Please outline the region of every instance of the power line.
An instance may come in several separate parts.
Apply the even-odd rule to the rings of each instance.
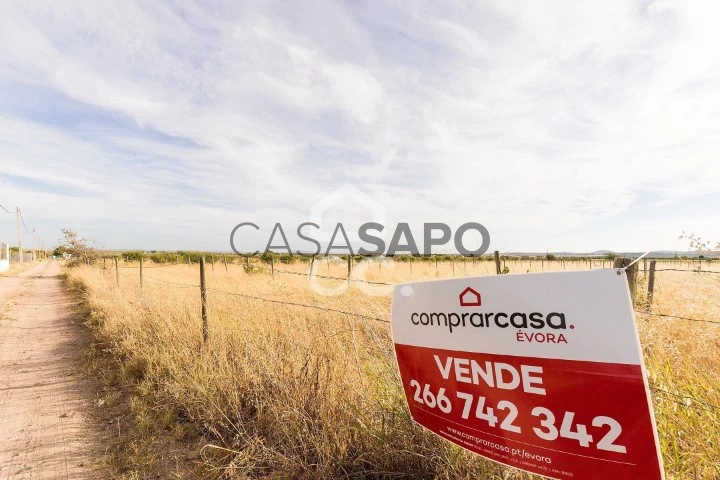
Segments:
[[[9,211],[4,207],[4,206],[0,204],[0,208],[6,212],[10,214],[14,213]]]
[[[21,210],[18,209],[20,216],[20,218],[22,222],[23,227],[24,227],[26,232],[29,234],[31,234],[31,232],[30,232],[25,224],[24,219],[22,215],[22,214]]]

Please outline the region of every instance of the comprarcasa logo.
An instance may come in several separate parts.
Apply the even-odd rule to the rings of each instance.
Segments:
[[[469,328],[489,328],[512,329],[518,342],[542,343],[568,343],[565,334],[567,329],[571,330],[576,327],[572,324],[568,324],[565,313],[559,312],[489,312],[482,308],[482,296],[480,292],[468,286],[458,294],[459,307],[469,310],[461,312],[411,312],[410,320],[413,325],[421,327],[443,327],[448,329],[451,334]]]

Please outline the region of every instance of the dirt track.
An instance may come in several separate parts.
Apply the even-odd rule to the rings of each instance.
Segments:
[[[51,261],[42,263],[14,276],[0,277],[0,480],[40,479],[69,479],[104,478],[96,466],[98,449],[85,415],[92,407],[93,392],[77,371],[78,361],[82,348],[82,331],[73,313],[74,300],[65,292],[59,264]]]

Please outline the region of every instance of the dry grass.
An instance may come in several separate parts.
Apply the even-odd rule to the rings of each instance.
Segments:
[[[396,369],[388,324],[336,313],[221,294],[217,290],[286,301],[323,306],[388,319],[390,302],[389,289],[373,285],[376,295],[368,295],[353,284],[340,296],[326,297],[312,292],[306,276],[264,272],[248,275],[240,265],[208,267],[210,340],[203,346],[198,289],[163,283],[199,284],[197,265],[147,268],[142,302],[136,265],[121,270],[121,288],[115,287],[115,272],[87,266],[70,270],[71,280],[83,283],[99,339],[120,365],[123,381],[135,384],[132,406],[136,430],[148,437],[162,430],[178,440],[203,438],[209,445],[200,457],[205,478],[366,478],[529,479],[534,477],[483,460],[427,433],[410,421]],[[653,394],[668,477],[680,479],[720,479],[720,412],[705,405],[720,405],[720,325],[642,315],[637,318],[653,387],[676,394],[694,397],[683,404],[681,399],[658,391]],[[654,311],[674,315],[720,320],[720,275],[671,272],[658,272]],[[492,262],[467,262],[460,264],[424,262],[389,264],[365,263],[366,280],[395,282],[455,276],[495,274]],[[590,269],[588,262],[506,262],[511,272]],[[320,262],[318,274],[342,277],[346,272],[345,264]],[[277,269],[306,273],[307,264],[277,265]],[[143,466],[135,466],[123,478],[143,478]],[[331,289],[347,282],[317,280]],[[598,260],[591,267],[601,268]]]

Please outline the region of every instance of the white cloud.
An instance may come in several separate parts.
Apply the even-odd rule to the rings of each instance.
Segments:
[[[522,2],[368,2],[345,4],[327,1],[297,3],[175,2],[54,2],[6,1],[0,9],[0,89],[19,93],[0,97],[0,169],[41,183],[0,178],[0,203],[32,205],[37,217],[91,224],[107,217],[166,226],[163,232],[148,231],[146,243],[181,247],[187,224],[211,223],[218,234],[205,241],[198,232],[195,248],[227,248],[222,232],[250,216],[303,222],[314,202],[349,181],[373,195],[396,221],[482,221],[511,249],[533,249],[532,239],[503,240],[528,228],[563,250],[570,231],[588,238],[572,240],[572,249],[603,248],[584,229],[611,215],[629,215],[640,205],[671,205],[694,198],[720,196],[718,149],[720,63],[713,50],[720,36],[715,26],[719,7],[711,2],[604,2],[595,4]],[[676,233],[656,228],[652,236],[642,235],[643,243],[674,241]],[[683,222],[682,211],[666,219],[669,229]],[[112,247],[113,227],[97,227]],[[48,98],[64,98],[60,105],[36,106]],[[706,205],[700,216],[713,216],[713,206]],[[13,226],[2,223],[0,234],[9,235]],[[72,187],[94,199],[66,193]]]

